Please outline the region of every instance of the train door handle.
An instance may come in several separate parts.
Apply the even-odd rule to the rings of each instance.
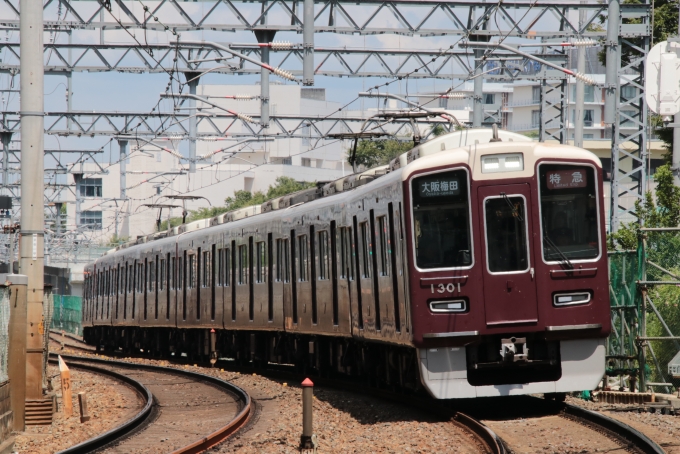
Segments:
[[[508,280],[506,281],[507,291],[510,292],[511,292],[514,287],[514,281],[510,280]]]

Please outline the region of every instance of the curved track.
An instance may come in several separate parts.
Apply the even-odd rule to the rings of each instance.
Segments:
[[[115,453],[156,452],[195,453],[203,451],[221,442],[244,426],[250,418],[253,408],[249,395],[241,389],[225,381],[195,372],[162,367],[75,356],[61,355],[70,367],[81,368],[123,378],[129,383],[137,383],[152,399],[147,401],[145,415],[133,423],[129,421],[113,430],[68,449],[64,453],[82,453],[96,450]]]
[[[390,400],[397,401],[432,412],[437,412],[441,417],[450,418],[454,424],[462,427],[475,435],[479,442],[486,447],[487,452],[494,454],[505,454],[507,450],[503,441],[491,428],[481,422],[482,417],[477,418],[478,414],[474,408],[464,410],[448,408],[439,401],[415,398],[372,388],[368,390],[364,386],[337,380],[322,379],[316,376],[315,382],[322,385],[349,390],[356,392],[362,392]],[[531,403],[527,402],[529,406],[535,407],[538,413],[547,411],[557,413],[608,437],[615,440],[626,449],[645,454],[663,454],[664,450],[656,443],[644,434],[628,425],[597,412],[586,410],[577,406],[538,399],[529,397]],[[255,371],[265,375],[278,377],[296,375],[280,371],[268,371],[246,367],[239,367],[247,372]],[[71,342],[64,344],[68,347],[92,353],[88,348],[93,348],[72,336]],[[229,365],[232,370],[234,365]]]

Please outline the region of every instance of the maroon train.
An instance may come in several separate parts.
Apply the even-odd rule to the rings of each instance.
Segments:
[[[264,367],[268,363],[292,364],[324,374],[364,376],[375,384],[414,389],[423,386],[438,399],[537,393],[558,393],[595,388],[604,374],[605,340],[610,331],[608,281],[605,242],[601,165],[596,155],[579,148],[533,142],[520,135],[500,131],[500,141],[489,143],[490,130],[470,130],[441,136],[420,145],[385,166],[249,208],[175,228],[117,248],[87,266],[83,318],[85,341],[103,348],[202,359],[230,358]]]

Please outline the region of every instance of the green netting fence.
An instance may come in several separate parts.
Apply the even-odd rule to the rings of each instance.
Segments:
[[[52,316],[51,329],[62,330],[77,335],[82,336],[82,298],[75,296],[53,295],[53,304],[54,310]]]
[[[607,356],[606,373],[609,378],[609,384],[614,386],[631,387],[630,378],[637,380],[639,366],[636,342],[638,331],[641,298],[638,289],[638,282],[640,278],[642,250],[637,251],[609,252],[610,304],[611,308],[612,330],[607,343]]]

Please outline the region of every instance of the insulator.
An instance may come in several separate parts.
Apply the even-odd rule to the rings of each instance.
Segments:
[[[448,93],[441,96],[441,98],[454,99],[464,99],[469,94],[465,93],[457,92],[451,92],[453,93]]]
[[[588,47],[597,45],[598,43],[597,41],[590,39],[577,39],[573,41],[572,40],[571,45],[575,47]]]
[[[257,99],[257,96],[253,95],[234,95],[234,99],[240,101],[250,100]]]
[[[247,115],[238,113],[237,112],[236,117],[244,121],[251,123],[256,123],[253,119],[253,118]]]
[[[275,75],[279,75],[278,76],[289,80],[294,81],[296,80],[294,76],[290,72],[283,70],[279,68],[273,68],[272,71]]]
[[[580,80],[587,84],[592,85],[597,85],[597,82],[593,79],[585,75],[580,73],[574,72],[573,75],[576,79]]]
[[[287,50],[292,48],[292,44],[290,42],[284,41],[275,41],[269,43],[271,48],[277,50]]]

